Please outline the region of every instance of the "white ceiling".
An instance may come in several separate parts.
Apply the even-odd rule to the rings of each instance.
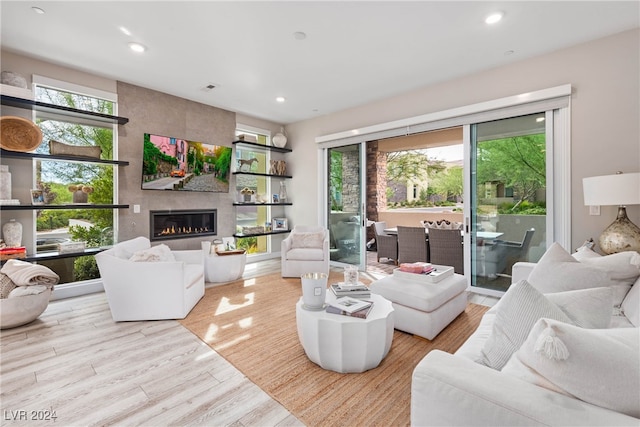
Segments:
[[[244,114],[286,124],[357,106],[439,82],[499,66],[640,26],[640,3],[636,1],[533,1],[410,2],[378,1],[221,2],[217,1],[11,1],[1,0],[1,47],[15,52]],[[484,23],[485,16],[497,10],[505,12],[504,20],[492,27]],[[135,54],[126,47],[129,41],[139,42],[149,47],[145,54]],[[295,40],[293,32],[306,32],[306,40]],[[46,14],[35,14],[31,6],[41,7]],[[209,83],[218,86],[209,92],[202,90]],[[118,29],[125,26],[132,33],[128,37]],[[288,100],[280,105],[274,100],[282,95]]]

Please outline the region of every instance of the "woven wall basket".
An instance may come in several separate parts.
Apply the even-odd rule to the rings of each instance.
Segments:
[[[32,121],[21,117],[13,116],[2,116],[0,119],[0,147],[6,150],[22,152],[29,152],[35,150],[41,143],[43,136],[39,127]]]

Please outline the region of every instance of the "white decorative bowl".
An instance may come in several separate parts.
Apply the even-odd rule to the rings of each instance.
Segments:
[[[48,305],[52,290],[47,290],[39,294],[4,299],[0,299],[0,329],[7,329],[23,325],[32,322],[44,312]]]

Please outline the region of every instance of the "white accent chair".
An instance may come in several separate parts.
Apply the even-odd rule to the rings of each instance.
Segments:
[[[138,237],[117,244],[113,247],[96,255],[95,258],[97,262],[111,312],[114,321],[128,321],[174,319],[183,319],[204,295],[204,272],[203,255],[202,250],[170,251],[176,261],[160,261],[138,262],[129,260],[135,252],[151,249],[150,240],[144,237]]]
[[[329,233],[327,229],[321,226],[295,226],[291,233],[281,243],[281,271],[282,277],[300,277],[306,273],[318,272],[329,274]]]

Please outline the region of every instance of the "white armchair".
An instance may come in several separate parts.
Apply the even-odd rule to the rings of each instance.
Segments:
[[[139,262],[129,260],[133,255],[152,249],[148,238],[140,237],[116,244],[114,247],[95,255],[111,312],[114,321],[159,320],[164,319],[183,319],[204,295],[204,272],[203,255],[201,250],[171,251],[169,257],[176,260]]]
[[[329,233],[326,228],[319,226],[295,226],[290,235],[281,242],[281,271],[282,277],[300,277],[304,274],[314,272],[329,273]]]

